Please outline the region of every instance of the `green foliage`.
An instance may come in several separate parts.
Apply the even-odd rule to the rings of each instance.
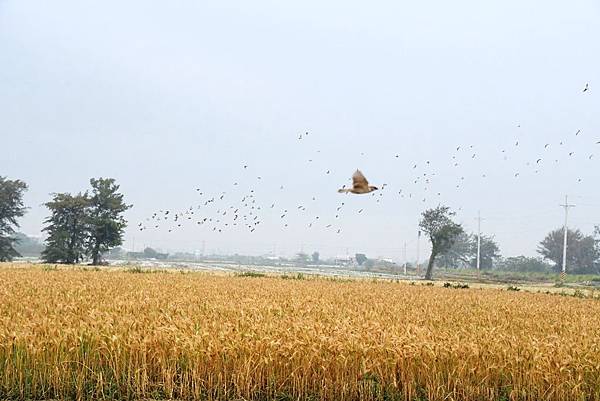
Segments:
[[[444,288],[462,289],[466,289],[470,288],[468,284],[466,283],[456,283],[454,284],[447,282],[446,281],[443,285]]]
[[[319,252],[316,251],[312,253],[311,257],[314,264],[318,264],[320,261],[320,256]]]
[[[551,271],[551,266],[540,258],[521,256],[515,257],[509,257],[504,259],[499,262],[497,266],[498,270],[501,270],[515,272],[547,272]]]
[[[359,266],[362,266],[368,259],[365,254],[361,253],[357,253],[356,255],[355,253],[355,259]]]
[[[431,279],[433,270],[434,262],[437,255],[445,252],[452,247],[458,236],[463,233],[463,229],[461,225],[454,222],[452,218],[455,214],[446,206],[438,206],[438,207],[424,211],[419,226],[429,237],[432,245],[432,249],[427,270],[425,277],[427,279]]]
[[[238,272],[234,273],[234,276],[237,277],[251,277],[256,278],[260,277],[264,277],[267,276],[263,273],[251,271],[246,271],[242,272]]]
[[[477,264],[477,235],[461,232],[455,239],[453,244],[446,250],[439,254],[436,262],[436,266],[448,268],[476,268]],[[493,236],[489,236],[481,235],[480,240],[480,268],[484,270],[492,269],[500,257],[500,252],[498,244],[495,241]]]
[[[364,263],[364,267],[368,270],[372,269],[375,265],[375,261],[372,259],[367,259]]]
[[[306,253],[302,252],[298,252],[296,256],[296,262],[302,265],[303,265],[307,264],[310,259],[310,256]]]
[[[118,192],[119,188],[114,179],[110,178],[106,179],[102,178],[96,179],[92,178],[90,181],[92,188],[92,194],[90,200],[90,212],[89,223],[90,233],[88,241],[88,249],[91,257],[93,266],[99,264],[102,253],[122,244],[124,230],[127,224],[122,214],[132,206],[124,204],[123,195]]]
[[[168,254],[164,253],[160,253],[153,249],[154,248],[146,247],[143,252],[143,254],[145,258],[162,260],[166,260],[168,256]]]
[[[304,274],[302,273],[297,273],[296,275],[292,275],[284,274],[280,276],[283,279],[299,280],[303,280],[306,278]]]
[[[16,241],[14,247],[17,252],[23,256],[38,257],[40,256],[44,249],[44,245],[38,238],[31,237],[19,232],[14,235]]]
[[[510,285],[507,287],[507,291],[518,291],[516,292],[520,291],[520,288],[516,286]]]
[[[596,273],[600,273],[600,245],[595,237],[591,235],[584,235],[579,229],[573,230],[568,229],[567,234],[568,249],[567,256],[567,272],[577,274]],[[560,271],[562,266],[564,231],[562,227],[550,232],[540,243],[538,247],[538,251],[544,258],[553,262],[555,271]]]
[[[15,228],[19,227],[17,219],[25,214],[26,209],[23,202],[23,195],[28,187],[23,181],[17,180],[9,180],[5,177],[0,176],[0,262],[5,261],[9,261],[16,257],[21,256],[14,247],[17,240],[14,235],[16,234]]]
[[[43,230],[48,233],[46,247],[42,253],[42,257],[46,262],[71,264],[80,262],[87,256],[91,256],[93,265],[99,265],[102,254],[122,244],[122,238],[126,223],[121,213],[132,207],[123,203],[123,195],[117,192],[119,188],[115,183],[114,179],[101,179],[91,179],[92,193],[80,193],[74,196],[67,193],[54,194],[53,199],[45,204],[51,212],[51,216],[45,220],[46,225]]]
[[[42,259],[47,263],[60,263],[73,264],[81,262],[87,253],[86,248],[86,242],[88,238],[88,216],[90,205],[90,199],[87,194],[78,194],[74,196],[67,193],[53,194],[53,200],[44,205],[51,211],[51,215],[43,222],[47,225],[42,229],[49,234],[46,240],[46,247],[42,253]]]

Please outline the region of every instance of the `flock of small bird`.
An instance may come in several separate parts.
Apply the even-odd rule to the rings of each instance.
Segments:
[[[191,224],[208,228],[212,232],[221,233],[227,230],[242,229],[252,234],[263,225],[267,216],[271,217],[275,213],[281,223],[281,228],[285,230],[290,226],[289,217],[293,214],[301,216],[301,220],[305,222],[307,228],[323,228],[339,234],[343,231],[339,227],[345,205],[345,198],[341,198],[332,215],[323,217],[311,212],[311,202],[317,202],[317,196],[312,196],[307,203],[287,206],[274,199],[272,191],[269,195],[272,199],[268,199],[260,194],[262,176],[257,174],[255,184],[243,189],[241,183],[252,184],[247,178],[244,182],[232,182],[232,192],[209,193],[203,188],[194,188],[200,202],[183,210],[160,209],[138,224],[138,230],[166,230],[170,233]],[[352,176],[352,184],[338,189],[338,193],[360,195],[371,194],[377,204],[383,198],[387,184],[376,186],[370,185],[364,174],[358,168]],[[421,185],[424,192],[440,198],[442,192],[430,191],[437,173],[432,170],[432,161],[426,160],[421,162],[412,162],[408,168],[413,172],[412,184]],[[514,171],[514,179],[519,178],[522,172],[538,174],[546,163],[560,163],[557,157],[550,159],[548,153],[553,147],[566,148],[568,140],[562,140],[558,144],[546,143],[540,147],[540,155],[525,163],[526,171]],[[467,159],[476,159],[478,155],[473,145],[456,147],[451,154],[449,169],[457,168]],[[499,150],[503,161],[509,160],[509,155],[520,146],[518,140],[510,146]],[[402,197],[413,198],[413,192],[398,188],[397,196]],[[306,140],[310,136],[309,131],[298,135],[298,141]],[[454,188],[460,189],[466,177],[461,175]],[[241,170],[247,173],[251,170],[248,164],[241,164]],[[579,128],[572,134],[575,138],[584,135]],[[571,158],[576,156],[573,151],[565,151],[565,156]],[[594,153],[590,152],[584,156],[590,160],[594,158]],[[589,92],[589,85],[585,84],[583,93]],[[593,143],[600,146],[600,138],[596,138]],[[285,191],[285,185],[279,185],[279,191]],[[361,214],[365,208],[360,208],[356,213]],[[394,154],[396,160],[402,157],[398,154]],[[329,175],[332,170],[326,170],[324,174]],[[480,178],[484,179],[488,176],[483,173]],[[421,201],[426,202],[428,197],[423,197]],[[308,159],[307,163],[312,163],[314,159]]]

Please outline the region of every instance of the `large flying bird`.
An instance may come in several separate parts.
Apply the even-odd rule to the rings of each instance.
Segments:
[[[372,192],[379,189],[374,186],[370,186],[367,180],[360,170],[356,170],[352,177],[353,183],[352,188],[348,189],[343,188],[338,190],[339,193],[345,193],[364,194]]]

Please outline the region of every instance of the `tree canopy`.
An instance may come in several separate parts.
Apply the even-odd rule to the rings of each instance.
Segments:
[[[579,229],[567,229],[567,256],[566,263],[568,272],[577,274],[598,273],[600,269],[600,246],[597,240],[591,235],[584,235]],[[559,228],[548,233],[538,246],[538,253],[554,264],[554,271],[561,271],[562,267],[563,250],[564,228]]]
[[[455,214],[446,206],[439,206],[435,208],[426,210],[422,213],[422,217],[419,226],[429,237],[432,247],[425,278],[430,280],[432,277],[435,258],[440,254],[447,251],[454,243],[459,235],[463,234],[463,229],[461,225],[453,221],[452,218]]]
[[[498,269],[501,270],[516,272],[549,272],[551,269],[553,267],[540,258],[521,256],[517,256],[515,257],[509,257],[500,261],[498,265]]]
[[[102,254],[111,248],[122,245],[123,240],[123,234],[127,223],[122,214],[132,206],[125,204],[123,194],[118,192],[119,187],[112,178],[100,178],[96,179],[92,178],[90,182],[92,189],[90,201],[89,226],[90,231],[88,248],[92,260],[92,264],[96,265],[100,263]]]
[[[19,227],[18,218],[24,216],[26,209],[23,202],[23,196],[28,187],[22,180],[10,180],[5,177],[0,176],[0,261],[9,261],[16,257],[21,256],[14,247],[17,240],[15,237],[16,232],[15,229]]]
[[[118,193],[119,188],[114,179],[106,179],[101,178],[89,180],[92,187],[91,194],[81,193],[74,196],[67,193],[54,194],[53,199],[45,204],[51,212],[51,216],[45,220],[46,226],[43,230],[48,233],[45,249],[42,256],[45,261],[56,263],[78,263],[88,256],[92,259],[92,264],[99,264],[103,253],[122,244],[122,238],[126,223],[122,213],[131,207],[124,203],[122,194]]]
[[[449,248],[438,255],[436,265],[448,268],[476,268],[477,264],[477,235],[462,232],[455,238],[454,242]],[[500,257],[500,249],[493,236],[480,235],[480,269],[492,269]]]
[[[42,229],[49,234],[46,243],[46,247],[42,253],[42,258],[45,262],[52,263],[63,263],[72,264],[81,262],[87,253],[86,247],[89,229],[88,223],[89,217],[90,199],[87,193],[83,194],[80,193],[74,196],[67,193],[59,193],[53,195],[53,199],[44,205],[51,211],[51,216],[44,221],[47,225]]]
[[[362,253],[356,253],[355,255],[355,259],[359,266],[362,266],[368,259],[366,255]]]

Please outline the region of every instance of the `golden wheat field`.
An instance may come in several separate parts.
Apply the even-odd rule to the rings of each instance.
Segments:
[[[336,400],[600,400],[600,304],[599,300],[497,290],[443,288],[388,282],[243,277],[171,273],[136,274],[124,271],[44,270],[32,267],[0,267],[0,399],[143,399]]]

